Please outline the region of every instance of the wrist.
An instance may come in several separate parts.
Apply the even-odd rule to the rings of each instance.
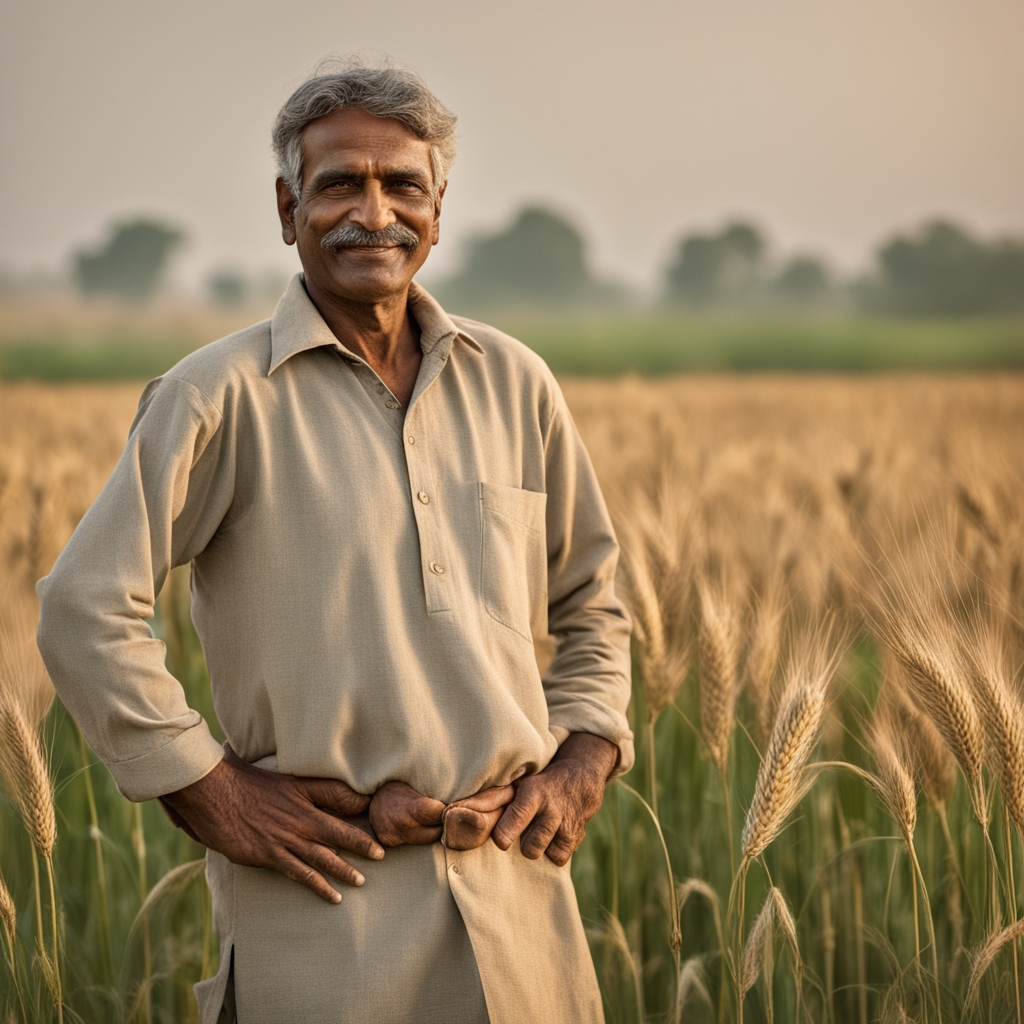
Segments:
[[[618,762],[619,751],[617,745],[602,737],[592,734],[580,732],[570,734],[556,752],[553,762],[571,761],[575,762],[600,779],[601,783],[607,782]]]

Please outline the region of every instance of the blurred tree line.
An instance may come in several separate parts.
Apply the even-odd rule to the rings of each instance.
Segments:
[[[756,224],[738,219],[715,232],[692,232],[680,236],[664,269],[657,301],[667,308],[698,310],[846,309],[888,315],[941,317],[1003,314],[1024,312],[1024,239],[981,239],[949,221],[936,220],[911,233],[894,235],[877,249],[873,270],[856,280],[842,280],[820,255],[802,252],[781,260],[774,257],[767,235]],[[596,308],[640,303],[627,287],[598,275],[591,265],[585,236],[571,220],[540,205],[522,208],[505,228],[471,237],[465,244],[459,269],[431,289],[450,308],[471,313],[498,308]],[[184,231],[154,219],[140,218],[113,224],[104,243],[72,254],[73,275],[83,295],[109,294],[134,303],[146,301],[160,288],[170,261],[185,239]],[[271,271],[258,278],[233,268],[218,268],[206,277],[207,299],[226,308],[274,301],[285,288],[285,276]]]

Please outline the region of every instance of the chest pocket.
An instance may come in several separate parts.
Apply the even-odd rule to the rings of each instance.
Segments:
[[[531,642],[534,630],[540,635],[546,634],[547,594],[547,551],[545,522],[546,494],[507,486],[480,482],[479,491],[481,511],[481,593],[487,614]]]

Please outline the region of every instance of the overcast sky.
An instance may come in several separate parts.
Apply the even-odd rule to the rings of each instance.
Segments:
[[[0,26],[0,262],[17,269],[58,268],[74,246],[97,242],[112,219],[142,212],[159,214],[186,227],[191,241],[179,260],[179,279],[196,282],[214,266],[293,269],[295,256],[279,241],[268,130],[276,110],[323,55],[367,50],[385,53],[417,69],[460,118],[460,149],[442,215],[442,242],[431,258],[438,270],[452,265],[468,232],[503,225],[522,202],[542,200],[572,216],[586,230],[596,266],[639,283],[653,282],[680,230],[715,226],[734,214],[762,222],[781,252],[810,248],[849,268],[865,265],[880,237],[936,213],[948,214],[979,230],[1024,233],[1024,3],[1019,0],[569,0],[344,2],[263,0],[62,0],[6,0]]]

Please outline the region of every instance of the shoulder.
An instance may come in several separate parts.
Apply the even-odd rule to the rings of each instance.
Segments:
[[[145,419],[154,424],[153,429],[171,429],[170,424],[180,418],[203,422],[207,430],[213,430],[239,406],[238,397],[252,389],[253,382],[265,376],[270,357],[270,320],[265,320],[201,347],[181,360],[162,375],[148,382],[141,395],[132,431]]]
[[[188,382],[212,398],[222,393],[226,386],[249,379],[258,379],[266,376],[271,350],[271,321],[267,319],[201,347],[181,360],[164,375],[166,379],[176,379]]]
[[[165,373],[159,381],[179,390],[195,391],[203,396],[217,409],[222,410],[229,396],[244,390],[254,382],[265,378],[270,361],[271,345],[271,321],[266,319],[204,346],[185,357]]]
[[[478,344],[486,357],[483,362],[486,375],[493,380],[503,381],[517,390],[523,389],[545,404],[558,403],[561,399],[561,392],[553,374],[543,359],[523,342],[493,326],[463,316],[451,316],[451,320],[459,330]]]

